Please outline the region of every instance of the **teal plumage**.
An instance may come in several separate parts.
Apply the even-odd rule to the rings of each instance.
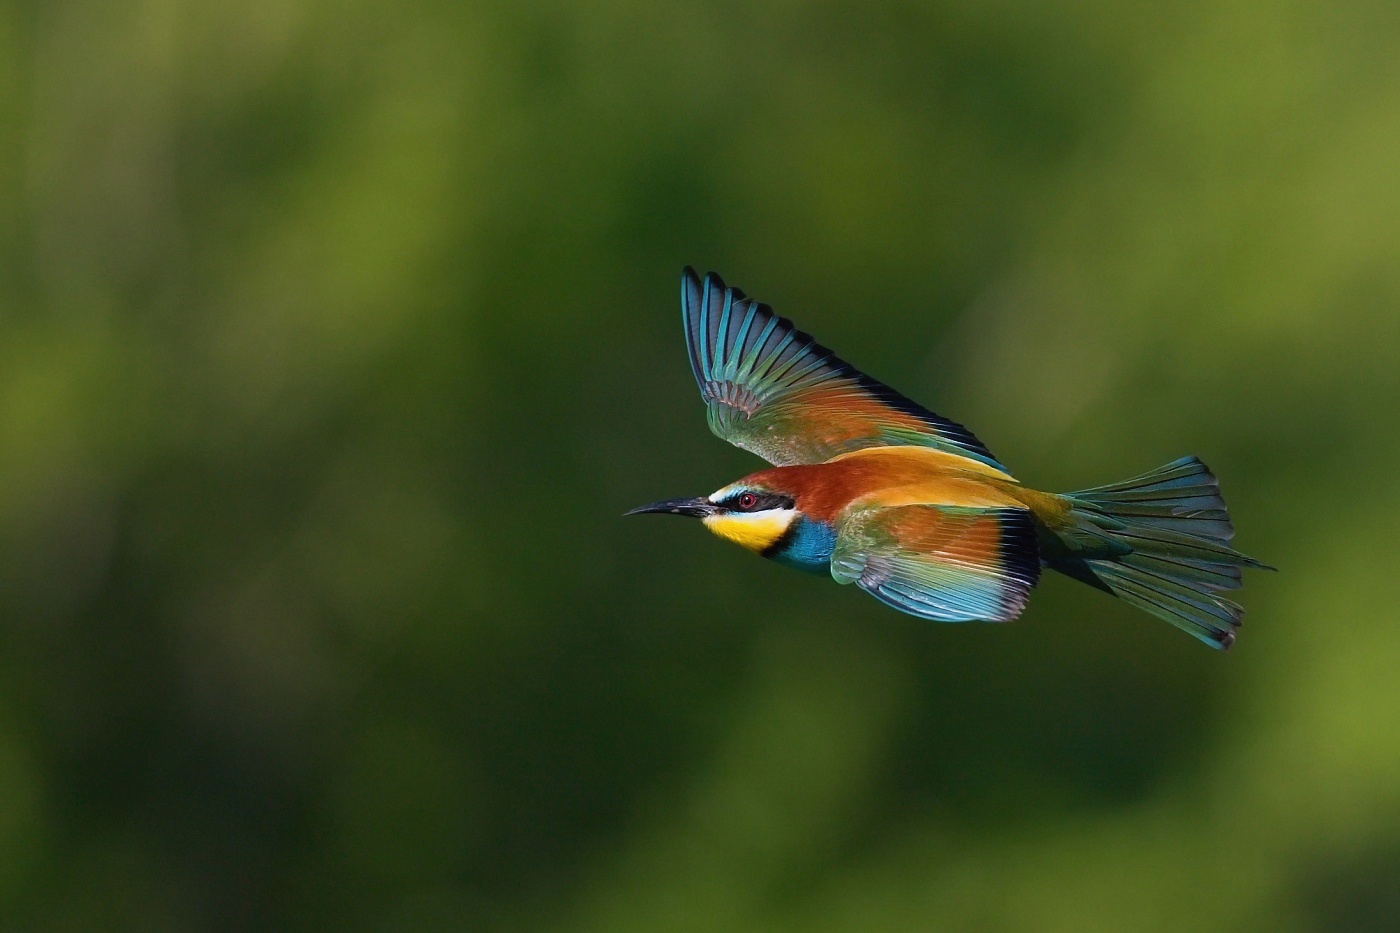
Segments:
[[[1033,519],[1026,509],[975,509],[927,505],[859,510],[845,521],[831,560],[831,573],[838,583],[853,582],[882,602],[904,612],[937,621],[1006,621],[1019,615],[1040,574]]]
[[[1099,538],[1100,547],[1079,537],[1059,536],[1050,540],[1043,556],[1050,567],[1111,593],[1136,606],[1161,617],[1206,642],[1228,648],[1242,619],[1243,607],[1217,593],[1240,588],[1243,568],[1265,568],[1260,562],[1229,547],[1235,533],[1214,474],[1196,457],[1184,457],[1159,469],[1122,482],[1066,494],[1077,529]]]
[[[1215,477],[1198,459],[1189,456],[1131,480],[1065,494],[1043,493],[1020,485],[971,432],[856,370],[788,321],[710,273],[702,281],[689,267],[682,273],[681,304],[688,355],[714,434],[775,464],[707,496],[654,503],[633,511],[698,516],[712,532],[785,565],[830,575],[839,583],[853,583],[894,609],[934,621],[1007,621],[1021,614],[1044,566],[1059,571],[1158,616],[1218,649],[1232,646],[1244,610],[1220,592],[1239,588],[1243,569],[1265,566],[1230,547],[1234,532]]]
[[[945,450],[1000,468],[986,447],[965,427],[931,412],[884,385],[860,373],[766,305],[749,299],[740,289],[728,288],[713,272],[701,281],[689,266],[682,273],[681,298],[687,345],[692,369],[708,408],[708,422],[714,434],[777,465],[823,462],[843,452],[888,444],[922,445]]]
[[[763,555],[781,564],[810,573],[825,575],[830,572],[832,555],[835,549],[837,538],[837,529],[827,522],[806,516],[798,516],[775,543],[765,550]]]

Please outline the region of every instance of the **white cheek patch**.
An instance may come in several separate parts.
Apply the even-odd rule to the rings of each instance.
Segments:
[[[798,513],[792,509],[771,509],[752,513],[723,513],[707,516],[702,519],[703,524],[717,535],[755,552],[762,552],[778,541],[787,530]]]

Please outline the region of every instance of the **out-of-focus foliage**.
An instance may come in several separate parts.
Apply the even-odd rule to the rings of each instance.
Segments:
[[[1366,931],[1400,925],[1400,575],[1393,566],[1400,515],[1400,5],[1375,0],[757,3],[144,1],[0,5],[0,926],[24,930],[1067,931]],[[937,627],[891,612],[863,595],[756,560],[680,521],[619,518],[633,504],[713,490],[759,464],[709,436],[686,363],[675,303],[683,264],[716,269],[875,375],[974,429],[1025,482],[1055,490],[1111,481],[1194,451],[1222,475],[1244,548],[1283,569],[1247,581],[1248,623],[1230,656],[1070,581],[1046,580],[1017,624]]]

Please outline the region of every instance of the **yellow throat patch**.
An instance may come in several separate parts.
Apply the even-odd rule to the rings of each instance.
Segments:
[[[736,543],[752,551],[760,553],[773,545],[781,538],[798,514],[794,509],[773,509],[768,511],[749,513],[730,513],[710,515],[702,519],[703,524],[717,536]]]

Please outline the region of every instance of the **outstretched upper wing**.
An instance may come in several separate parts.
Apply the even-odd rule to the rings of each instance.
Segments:
[[[1028,510],[1013,508],[981,509],[924,505],[863,509],[847,517],[840,526],[831,563],[833,577],[840,583],[854,582],[881,601],[904,612],[935,621],[1008,621],[1020,614],[1041,570],[1034,524]]]
[[[710,272],[702,282],[689,266],[682,273],[681,304],[691,365],[708,409],[708,421],[714,434],[777,465],[820,463],[844,452],[875,446],[911,445],[937,448],[1003,469],[979,440],[963,426],[931,412],[850,366],[766,305],[748,299],[740,289],[726,287],[718,275]]]

